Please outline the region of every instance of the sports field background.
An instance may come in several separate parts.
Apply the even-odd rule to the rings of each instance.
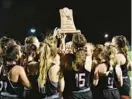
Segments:
[[[130,93],[131,99],[132,99],[132,71],[129,71],[129,73],[131,84],[131,88]],[[132,46],[131,49],[129,52],[129,56],[132,61]]]

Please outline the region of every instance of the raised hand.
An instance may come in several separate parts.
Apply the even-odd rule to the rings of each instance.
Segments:
[[[56,37],[59,33],[59,29],[57,27],[54,29],[53,36]]]

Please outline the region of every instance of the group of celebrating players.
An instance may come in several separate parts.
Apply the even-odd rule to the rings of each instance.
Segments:
[[[85,37],[82,33],[76,33],[72,35],[72,39],[68,41],[66,39],[70,35],[62,33],[57,32],[60,30],[55,29],[54,32],[45,36],[44,40],[40,42],[37,37],[33,36],[26,37],[24,45],[21,45],[20,42],[15,40],[11,38],[3,37],[0,40],[0,99],[130,99],[130,79],[128,73],[132,66],[132,63],[129,56],[128,57],[129,46],[128,42],[125,36],[122,35],[114,36],[111,41],[104,44],[95,44],[89,43]]]

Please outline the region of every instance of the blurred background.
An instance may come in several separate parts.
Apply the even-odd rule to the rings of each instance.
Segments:
[[[131,1],[129,0],[96,0],[98,1],[90,0],[0,0],[0,36],[5,36],[12,37],[20,41],[23,43],[25,37],[29,35],[35,35],[37,36],[41,39],[47,31],[53,30],[56,27],[60,27],[60,18],[59,9],[65,7],[67,7],[73,9],[74,21],[76,28],[81,30],[82,32],[87,38],[89,42],[98,43],[104,43],[104,41],[110,41],[113,36],[118,35],[125,35],[129,41],[130,43],[131,37],[131,11]]]

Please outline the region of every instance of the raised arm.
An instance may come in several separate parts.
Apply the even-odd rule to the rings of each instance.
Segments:
[[[98,68],[96,68],[94,73],[93,80],[93,85],[96,86],[98,85],[99,79],[99,73]]]
[[[92,66],[92,58],[89,56],[86,57],[85,65],[85,69],[90,72],[91,72]]]

